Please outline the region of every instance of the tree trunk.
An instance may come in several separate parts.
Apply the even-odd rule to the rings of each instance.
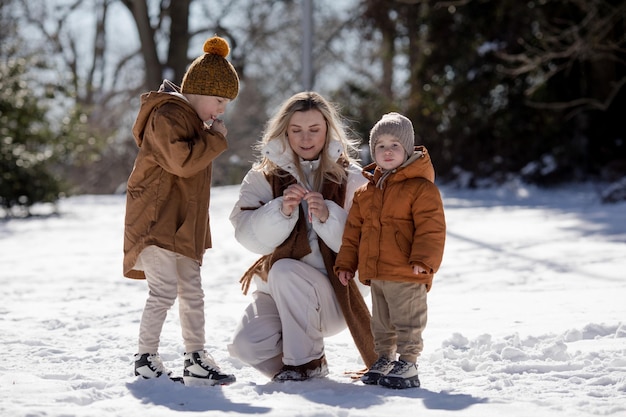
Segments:
[[[427,1],[423,3],[409,6],[405,17],[408,30],[409,47],[407,52],[410,75],[409,82],[410,90],[408,100],[407,112],[410,118],[416,120],[419,114],[422,100],[422,90],[424,82],[422,78],[423,69],[426,58],[425,52],[429,46],[428,43],[429,32],[421,29],[422,24],[428,21],[430,9]]]
[[[157,89],[162,80],[162,65],[158,57],[156,43],[154,36],[155,31],[151,24],[146,0],[122,0],[122,2],[130,11],[136,24],[141,45],[141,51],[145,64],[145,87],[148,89]]]
[[[395,31],[391,30],[387,31],[382,28],[381,57],[382,66],[381,93],[392,101],[394,97],[393,90],[394,67],[395,47],[395,37],[396,39]]]
[[[187,67],[188,61],[187,55],[189,43],[189,29],[188,25],[189,17],[189,11],[191,0],[178,0],[170,2],[169,9],[170,19],[171,17],[169,48],[166,66],[168,72],[172,72],[173,81],[180,86]],[[195,51],[194,56],[200,56],[201,50]]]

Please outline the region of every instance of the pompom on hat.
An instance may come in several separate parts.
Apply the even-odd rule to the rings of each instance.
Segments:
[[[206,40],[203,46],[204,54],[193,61],[187,70],[183,78],[181,88],[182,93],[187,94],[193,94],[223,97],[231,100],[237,97],[239,89],[239,81],[237,73],[233,65],[224,58],[230,53],[230,48],[226,40],[218,36],[214,36]]]
[[[375,152],[375,146],[378,139],[381,135],[388,134],[396,137],[405,150],[408,157],[413,154],[415,146],[415,137],[412,123],[407,117],[395,112],[384,114],[382,117],[374,126],[371,130],[369,144],[372,158],[374,158]]]

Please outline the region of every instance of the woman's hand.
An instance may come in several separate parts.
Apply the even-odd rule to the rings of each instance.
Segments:
[[[341,283],[345,286],[347,286],[349,282],[354,276],[354,274],[348,271],[339,271],[337,275]]]
[[[318,218],[320,222],[325,223],[329,216],[329,211],[322,194],[318,192],[313,192],[309,191],[303,198],[308,204],[309,215],[314,216]]]
[[[283,193],[283,199],[281,211],[286,216],[290,216],[297,207],[308,192],[304,187],[298,184],[292,184],[285,189]]]

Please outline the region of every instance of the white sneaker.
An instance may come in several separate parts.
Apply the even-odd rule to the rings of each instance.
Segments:
[[[205,351],[199,351],[184,354],[184,369],[183,378],[185,385],[226,385],[236,381],[235,376],[223,373],[212,357]]]
[[[403,360],[393,361],[393,368],[384,376],[379,379],[378,383],[382,386],[395,389],[403,389],[407,388],[420,387],[420,382],[418,376],[417,364],[412,362],[407,362]]]
[[[134,357],[135,361],[134,370],[136,376],[141,376],[146,379],[157,378],[164,374],[170,378],[172,371],[166,368],[165,367],[158,353],[153,354],[147,353],[142,354],[135,354]]]
[[[364,384],[372,385],[376,385],[381,377],[387,375],[389,371],[393,368],[393,362],[384,356],[380,356],[374,364],[370,367],[366,373],[362,375],[361,380]]]

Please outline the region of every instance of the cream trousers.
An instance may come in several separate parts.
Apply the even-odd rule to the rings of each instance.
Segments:
[[[251,365],[268,376],[272,376],[279,371],[283,363],[287,365],[300,365],[321,357],[324,353],[324,338],[337,334],[347,327],[332,287],[327,276],[306,263],[291,259],[281,259],[274,263],[269,272],[267,284],[261,281],[253,295],[253,301],[246,309],[233,337],[232,343],[228,345],[229,354]]]
[[[179,311],[182,334],[186,352],[204,350],[205,340],[204,293],[202,288],[200,266],[197,261],[177,253],[154,246],[148,246],[140,253],[136,268],[143,270],[146,276],[149,292],[141,320],[138,345],[138,353],[158,353],[161,332],[168,312],[178,295]]]

